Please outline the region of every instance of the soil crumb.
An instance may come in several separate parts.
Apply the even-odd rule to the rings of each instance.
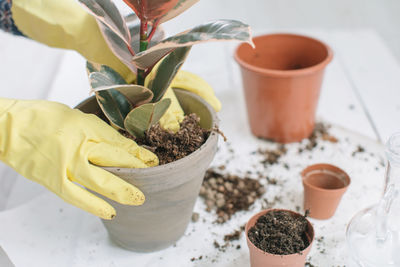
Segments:
[[[254,203],[256,199],[260,198],[265,192],[263,185],[257,180],[246,177],[240,177],[236,175],[228,174],[222,174],[213,169],[209,169],[206,173],[200,192],[200,196],[205,199],[206,209],[209,212],[215,210],[218,217],[217,219],[217,223],[223,223],[229,220],[233,214],[239,211],[246,210]]]
[[[245,229],[245,225],[242,225],[240,228],[229,234],[227,234],[224,236],[224,240],[225,242],[229,242],[235,240],[239,240],[241,236],[241,234],[244,230]]]
[[[249,230],[248,235],[251,242],[257,247],[264,251],[272,254],[283,255],[298,253],[305,249],[309,245],[309,241],[306,235],[308,224],[304,216],[296,217],[292,216],[292,214],[285,211],[271,211],[259,218],[254,226]]]
[[[267,165],[267,164],[272,165],[278,163],[278,161],[280,157],[286,154],[287,150],[285,146],[286,145],[279,145],[277,149],[274,150],[264,149],[259,148],[257,151],[258,154],[264,157],[264,158],[261,162],[262,164]]]
[[[159,159],[159,164],[162,165],[181,159],[195,151],[204,144],[210,134],[210,130],[206,130],[200,127],[199,123],[200,119],[195,113],[186,116],[181,124],[180,130],[176,133],[162,129],[159,124],[153,125],[146,133],[145,140],[135,140],[138,144],[143,146],[157,155]]]

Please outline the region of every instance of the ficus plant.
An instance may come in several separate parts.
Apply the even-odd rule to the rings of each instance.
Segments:
[[[112,52],[134,73],[136,80],[134,84],[128,84],[120,74],[107,66],[87,63],[90,83],[100,107],[113,126],[126,131],[136,137],[144,137],[146,131],[161,118],[171,104],[170,99],[163,99],[164,94],[187,57],[191,47],[195,44],[213,41],[224,41],[235,40],[247,42],[252,44],[249,26],[238,21],[232,20],[218,20],[206,23],[164,39],[164,35],[160,26],[163,23],[179,15],[199,0],[123,0],[134,11],[140,22],[137,26],[128,28],[126,21],[117,8],[111,0],[79,0],[89,13],[95,17],[103,36]],[[151,71],[153,73],[148,78],[145,86],[145,80]]]

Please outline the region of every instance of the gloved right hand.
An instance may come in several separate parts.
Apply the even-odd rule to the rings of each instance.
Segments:
[[[94,115],[85,114],[78,110],[74,110],[60,103],[36,100],[32,101],[15,100],[0,98],[0,159],[13,168],[22,175],[46,187],[68,202],[80,208],[104,219],[112,219],[116,214],[115,209],[105,201],[97,197],[75,183],[79,184],[122,204],[131,205],[140,205],[144,202],[145,198],[142,192],[132,185],[95,165],[136,168],[143,168],[158,165],[158,157],[151,152],[139,146],[133,141],[124,137],[110,126]]]

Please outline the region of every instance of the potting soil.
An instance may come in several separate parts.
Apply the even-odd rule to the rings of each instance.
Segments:
[[[304,216],[294,217],[292,214],[285,211],[271,211],[260,217],[252,228],[249,229],[248,236],[250,240],[255,246],[264,251],[272,254],[285,255],[298,253],[308,247],[309,241],[306,235],[308,224]]]
[[[176,133],[162,129],[159,124],[153,125],[146,133],[145,140],[135,140],[140,145],[142,145],[157,155],[159,159],[159,164],[161,165],[169,163],[185,157],[198,149],[207,139],[211,131],[201,128],[199,124],[200,118],[195,114],[185,115],[179,131]]]

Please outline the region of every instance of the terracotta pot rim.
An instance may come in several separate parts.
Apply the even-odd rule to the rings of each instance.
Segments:
[[[253,40],[257,39],[266,38],[273,36],[288,36],[311,40],[321,44],[325,47],[327,51],[327,55],[325,59],[317,64],[309,67],[293,70],[277,70],[258,67],[248,63],[241,59],[238,54],[239,49],[244,46],[249,44],[243,43],[238,45],[235,51],[234,56],[235,60],[240,66],[249,70],[255,72],[265,75],[276,77],[288,77],[308,75],[316,72],[323,69],[328,64],[332,61],[333,57],[333,52],[331,48],[325,43],[317,39],[307,36],[298,34],[288,33],[272,33],[270,34],[266,34],[257,36],[253,38]]]
[[[311,227],[312,235],[312,237],[310,238],[310,242],[308,246],[304,249],[298,253],[282,255],[269,253],[262,250],[253,244],[248,237],[249,225],[248,223],[251,219],[260,217],[265,214],[272,211],[285,211],[296,215],[303,216],[302,214],[295,212],[291,210],[275,208],[271,208],[271,209],[262,210],[251,217],[246,224],[245,228],[245,232],[247,243],[250,246],[260,252],[268,256],[281,258],[284,257],[297,257],[299,254],[302,255],[305,253],[308,254],[307,250],[309,250],[314,240],[315,236],[314,228],[310,221],[306,218],[309,227]]]
[[[102,167],[103,169],[108,170],[117,170],[123,172],[137,173],[149,176],[153,174],[157,174],[163,171],[168,171],[168,169],[173,169],[180,168],[185,165],[189,161],[196,160],[199,154],[204,147],[209,146],[217,142],[218,136],[217,132],[211,132],[205,143],[199,148],[195,151],[187,156],[181,159],[162,165],[152,167],[144,168],[134,168],[112,167]],[[188,91],[180,89],[173,89],[185,94],[190,95],[197,100],[203,104],[211,114],[212,121],[212,125],[211,129],[218,126],[218,119],[215,111],[204,99],[197,95]]]
[[[319,163],[308,166],[301,172],[301,174],[303,185],[307,185],[310,188],[316,191],[318,191],[324,193],[331,193],[345,191],[347,190],[351,183],[351,180],[349,176],[345,171],[338,167],[334,165],[327,163]],[[334,189],[327,189],[319,187],[316,186],[307,182],[305,178],[310,171],[311,168],[316,168],[319,167],[320,169],[319,171],[325,170],[329,168],[331,172],[339,174],[344,178],[346,183],[343,187]],[[318,170],[313,170],[316,171]]]

